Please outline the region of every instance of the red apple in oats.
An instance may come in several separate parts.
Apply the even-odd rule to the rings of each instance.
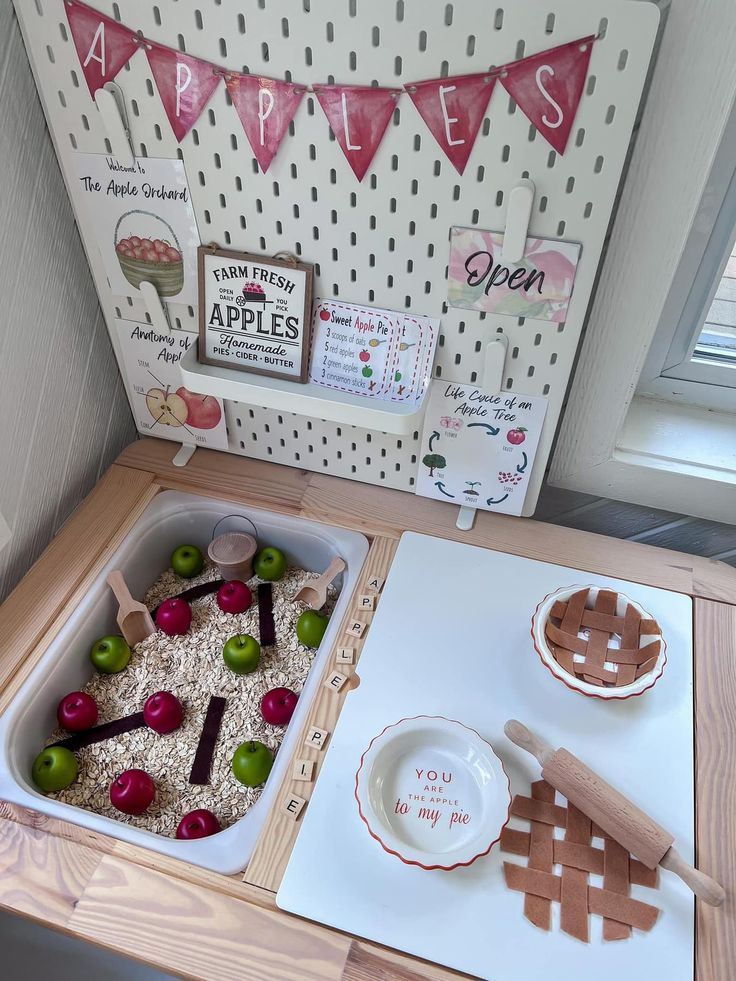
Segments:
[[[180,727],[183,720],[184,713],[182,704],[174,694],[168,691],[159,691],[150,696],[145,702],[143,710],[144,721],[148,727],[161,735],[167,735]]]
[[[60,726],[70,732],[80,732],[91,728],[96,724],[98,717],[98,707],[94,698],[87,693],[80,691],[74,691],[64,696],[59,703],[57,710],[57,719]]]
[[[130,769],[120,774],[111,784],[109,789],[110,801],[117,810],[129,815],[139,815],[145,812],[155,798],[155,783],[148,773],[140,769]]]
[[[186,420],[188,425],[200,429],[213,429],[220,423],[222,414],[219,402],[214,396],[207,396],[191,392],[182,386],[176,393],[185,403],[188,411]]]
[[[238,614],[247,611],[252,603],[253,597],[250,588],[243,582],[239,580],[231,580],[224,583],[219,589],[217,595],[217,602],[220,609],[224,612],[231,614]]]
[[[261,713],[265,722],[272,725],[286,725],[290,722],[298,701],[298,695],[293,691],[284,687],[279,687],[268,691],[263,697],[260,704]]]
[[[192,840],[207,837],[217,833],[221,830],[220,822],[211,811],[204,809],[197,809],[186,814],[181,820],[176,831],[176,838],[182,840]]]

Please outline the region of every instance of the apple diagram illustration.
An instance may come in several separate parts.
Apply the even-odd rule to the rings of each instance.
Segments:
[[[191,392],[183,386],[172,392],[169,386],[163,386],[159,381],[159,386],[149,389],[145,397],[148,410],[156,424],[177,428],[181,427],[205,430],[214,429],[221,421],[222,412],[218,400],[214,397]]]

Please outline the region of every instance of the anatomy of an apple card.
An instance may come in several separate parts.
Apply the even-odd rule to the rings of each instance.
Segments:
[[[163,334],[150,325],[116,319],[115,324],[119,352],[127,382],[127,391],[137,428],[142,434],[215,449],[227,449],[228,443],[223,403],[220,399],[191,392],[182,385],[179,362],[195,339],[194,335],[181,331],[173,331]]]
[[[200,240],[183,161],[176,159],[136,158],[132,166],[124,166],[115,157],[96,154],[77,153],[72,156],[77,178],[73,193],[86,242],[96,240],[113,295],[135,296],[143,280],[152,282],[162,300],[195,306],[197,302],[197,250]]]
[[[521,512],[547,408],[547,397],[530,396],[510,391],[491,392],[469,385],[433,380],[429,391],[420,451],[416,494],[475,508],[517,514]]]

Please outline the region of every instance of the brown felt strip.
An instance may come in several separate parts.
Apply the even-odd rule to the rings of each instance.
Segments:
[[[623,629],[621,633],[620,646],[621,651],[639,647],[639,627],[642,617],[632,605],[626,607]],[[634,664],[619,662],[618,673],[618,685],[630,684],[635,680],[636,672],[635,664],[647,658],[641,654],[640,661],[634,662]]]
[[[630,893],[629,878],[629,852],[611,838],[604,843],[604,878],[603,885],[606,890],[628,897]],[[604,917],[603,928],[603,940],[610,941],[627,939],[631,933],[631,927],[626,924]]]
[[[63,740],[56,742],[50,745],[66,748],[73,751],[113,737],[146,726],[142,711],[93,727],[83,732],[77,733]]]
[[[227,700],[219,696],[212,696],[209,702],[199,742],[195,754],[189,779],[189,784],[200,785],[207,785],[210,780],[210,769],[216,745]]]
[[[656,889],[658,878],[657,868],[653,869],[649,869],[636,859],[630,858],[629,878],[632,884],[640,885]]]
[[[511,814],[520,817],[563,828],[567,826],[567,811],[565,807],[528,798],[518,794],[512,801]]]
[[[588,873],[582,870],[563,866],[561,878],[561,894],[560,925],[562,931],[587,943],[589,939],[588,899],[587,895]],[[577,808],[568,801],[568,814],[565,841],[578,844],[589,845],[591,836],[591,821]]]
[[[604,868],[604,859],[602,850],[586,844],[557,839],[554,842],[554,863],[582,870],[592,874],[602,875]]]
[[[608,643],[611,631],[589,628],[589,641],[586,656],[584,679],[594,684],[599,680],[611,680],[599,677],[602,671],[608,649]],[[599,589],[595,603],[595,609],[599,614],[615,615],[618,594],[609,590]],[[615,673],[613,673],[612,683],[615,683]]]
[[[637,929],[645,931],[651,930],[658,917],[659,910],[651,905],[626,897],[621,896],[607,890],[588,886],[588,906],[591,913],[629,925]]]
[[[552,826],[532,819],[530,823],[530,839],[528,868],[548,873],[553,872],[553,840],[554,830]],[[549,931],[551,927],[551,905],[548,899],[532,895],[526,895],[524,903],[524,913],[527,919],[539,928]],[[532,802],[537,805],[554,806],[555,794],[554,788],[543,779],[531,784]]]
[[[529,833],[510,828],[507,826],[502,829],[500,841],[500,850],[525,857],[529,856],[531,837]]]
[[[272,582],[263,582],[258,585],[258,594],[259,632],[261,646],[272,646],[275,642],[275,626],[273,614],[273,603]]]
[[[513,863],[504,862],[504,873],[506,884],[512,890],[524,892],[549,900],[560,902],[560,878],[555,875],[537,870],[529,869]]]
[[[217,592],[224,583],[223,579],[216,579],[208,582],[196,585],[185,590],[166,599],[179,598],[189,602]],[[156,614],[161,604],[151,611],[151,615],[155,619]]]

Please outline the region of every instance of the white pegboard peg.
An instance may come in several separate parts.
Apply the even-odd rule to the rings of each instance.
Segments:
[[[533,181],[527,178],[523,178],[510,190],[501,258],[504,263],[517,263],[523,258],[535,193],[535,185]]]
[[[159,332],[164,334],[171,333],[172,329],[167,310],[162,302],[158,292],[154,284],[149,281],[142,281],[139,288],[152,324]]]
[[[197,447],[193,444],[182,444],[172,460],[173,465],[180,467],[185,467],[193,455]]]
[[[482,381],[482,386],[486,391],[496,393],[502,389],[506,356],[508,347],[508,340],[505,334],[499,334],[486,345]]]
[[[135,159],[130,133],[124,97],[121,88],[114,82],[107,82],[103,87],[98,89],[95,93],[94,99],[103,121],[114,157],[123,165],[127,167],[133,167]]]

